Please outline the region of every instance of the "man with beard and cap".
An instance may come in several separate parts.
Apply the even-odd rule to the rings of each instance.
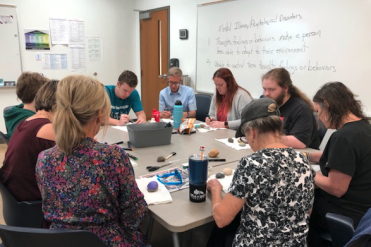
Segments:
[[[281,118],[283,121],[283,126],[286,136],[283,136],[283,143],[294,148],[305,148],[307,147],[317,149],[319,149],[320,141],[317,128],[317,124],[313,114],[314,109],[312,103],[305,94],[301,92],[298,88],[294,86],[290,77],[290,73],[284,68],[276,68],[266,73],[262,78],[262,85],[264,92],[264,97],[268,97],[274,99],[279,106],[279,109],[281,113]]]

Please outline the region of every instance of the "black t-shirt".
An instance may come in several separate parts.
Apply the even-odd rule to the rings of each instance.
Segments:
[[[346,123],[342,128],[332,134],[326,146],[320,161],[321,172],[324,176],[328,176],[329,169],[334,169],[352,177],[348,190],[340,199],[323,191],[322,194],[328,202],[335,205],[341,209],[345,210],[349,215],[357,221],[371,207],[371,126],[367,121],[361,120],[359,121]]]
[[[283,123],[283,127],[286,135],[292,135],[307,146],[308,148],[319,149],[320,141],[317,129],[317,124],[312,111],[309,106],[305,101],[300,98],[295,96],[291,96],[287,102],[279,108],[281,117],[284,117]]]

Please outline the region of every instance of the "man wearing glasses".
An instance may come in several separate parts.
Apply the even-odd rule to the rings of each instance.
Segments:
[[[185,86],[181,84],[183,75],[181,70],[177,67],[173,67],[169,69],[168,76],[169,86],[160,91],[159,100],[159,109],[161,118],[169,118],[173,115],[173,111],[174,105],[177,100],[181,100],[183,107],[183,118],[191,117],[195,118],[197,109],[196,105],[196,101],[194,91],[191,87]]]
[[[138,119],[134,122],[138,124],[146,122],[146,116],[144,111],[142,105],[139,95],[136,88],[138,82],[137,77],[132,71],[125,70],[119,77],[116,85],[109,86],[105,86],[106,90],[111,102],[111,112],[109,120],[109,124],[112,125],[122,126],[129,122],[133,122],[130,118],[129,113],[132,108]]]

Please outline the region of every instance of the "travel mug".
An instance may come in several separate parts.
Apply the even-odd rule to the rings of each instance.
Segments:
[[[208,170],[208,158],[207,156],[203,156],[201,160],[201,155],[197,154],[196,154],[189,156],[189,165],[188,169],[189,173],[189,197],[191,202],[204,202],[206,199],[206,189]]]

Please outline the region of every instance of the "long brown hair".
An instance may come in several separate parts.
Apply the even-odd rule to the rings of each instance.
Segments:
[[[338,129],[341,125],[344,118],[350,113],[352,113],[356,116],[364,120],[369,120],[363,113],[362,108],[361,101],[355,99],[356,94],[355,96],[350,89],[346,87],[343,83],[339,82],[329,82],[322,86],[317,92],[313,98],[314,102],[319,104],[323,109],[327,110],[329,119],[330,126]]]
[[[290,74],[286,69],[282,68],[276,68],[269,71],[262,77],[262,81],[265,79],[271,79],[277,81],[277,82],[280,87],[287,87],[288,89],[288,94],[293,95],[298,97],[305,101],[310,107],[313,112],[314,108],[312,103],[310,99],[302,92],[296,87],[294,86],[290,77]]]
[[[238,89],[240,88],[248,93],[251,98],[251,94],[245,89],[238,85],[232,73],[229,69],[225,68],[219,68],[214,74],[212,79],[217,78],[215,77],[220,78],[224,80],[226,82],[227,86],[227,92],[225,95],[225,99],[227,103],[227,110],[229,111],[232,107],[233,99]],[[217,89],[216,90],[216,106],[219,107],[223,100],[223,95],[220,95]]]

